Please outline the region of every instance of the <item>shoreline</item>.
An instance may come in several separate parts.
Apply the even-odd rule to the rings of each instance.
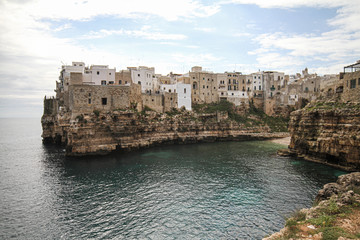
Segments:
[[[272,142],[275,143],[280,144],[286,146],[288,146],[290,143],[291,138],[289,135],[288,137],[278,138],[267,140]]]

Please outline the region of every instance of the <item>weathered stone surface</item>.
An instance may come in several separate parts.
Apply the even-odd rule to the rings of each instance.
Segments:
[[[268,127],[264,126],[250,126],[232,121],[218,114],[195,114],[191,112],[184,112],[174,116],[152,112],[141,113],[130,111],[111,111],[107,112],[95,113],[77,115],[68,113],[60,114],[53,116],[44,115],[42,119],[43,133],[44,142],[60,142],[66,145],[66,150],[68,155],[104,154],[117,150],[122,150],[126,151],[161,144],[183,144],[201,142],[253,140],[256,139],[260,140],[265,139],[288,136],[288,133],[272,133]]]
[[[301,209],[300,213],[304,214],[304,219],[308,221],[299,221],[297,227],[298,231],[294,239],[314,239],[312,240],[322,239],[323,233],[317,230],[321,230],[320,226],[312,226],[310,231],[312,230],[316,230],[311,233],[309,230],[309,220],[324,215],[324,209],[328,209],[328,207],[335,203],[339,207],[343,206],[352,207],[360,203],[360,195],[351,189],[357,189],[360,179],[360,172],[355,172],[349,174],[340,176],[336,183],[329,183],[324,185],[323,189],[320,190],[316,198],[317,205],[308,209]],[[360,229],[360,214],[358,210],[352,212],[351,210],[347,215],[335,219],[334,226],[341,227],[351,233],[358,233]],[[267,240],[271,240],[287,238],[289,230],[289,227],[285,227],[278,232],[271,235],[263,239]],[[341,235],[338,239],[348,239],[342,236]]]
[[[294,111],[291,115],[289,125],[289,129],[291,137],[291,141],[289,146],[290,151],[303,156],[308,160],[321,162],[329,165],[341,167],[347,170],[358,170],[360,167],[360,103],[347,103],[327,102],[325,103],[318,102],[310,104],[301,110]]]

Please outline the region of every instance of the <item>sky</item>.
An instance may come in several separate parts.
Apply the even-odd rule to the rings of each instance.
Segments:
[[[171,71],[177,73],[187,73],[194,65],[200,65],[206,70],[215,72],[238,71],[247,74],[261,70],[283,71],[287,74],[294,74],[307,67],[310,73],[331,74],[342,72],[344,66],[354,63],[360,59],[360,0],[189,0],[176,1],[164,0],[0,0],[0,118],[23,117],[41,117],[44,96],[55,96],[54,89],[62,64],[69,64],[73,61],[84,61],[86,65],[103,64],[118,70],[125,69],[130,66],[144,66],[155,67],[155,72],[166,75]]]

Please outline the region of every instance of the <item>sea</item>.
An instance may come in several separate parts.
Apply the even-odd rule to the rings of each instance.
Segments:
[[[286,218],[298,209],[311,207],[318,191],[324,184],[335,181],[338,176],[347,173],[324,165],[276,155],[276,151],[285,146],[267,141],[223,142],[182,145],[169,145],[144,149],[126,153],[116,153],[105,156],[77,157],[66,157],[64,147],[42,144],[40,119],[0,119],[0,239],[260,239],[283,228]]]

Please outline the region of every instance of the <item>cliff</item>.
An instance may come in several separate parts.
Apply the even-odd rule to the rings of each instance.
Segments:
[[[353,239],[360,239],[360,172],[356,172],[349,174],[340,176],[336,183],[330,183],[325,185],[318,193],[313,207],[309,209],[302,209],[294,213],[291,217],[287,219],[285,228],[262,240],[297,239],[317,240],[324,239],[336,239],[340,240]]]
[[[260,122],[254,117],[240,121],[235,121],[229,118],[227,112],[201,113],[202,114],[186,111],[175,111],[164,114],[148,111],[139,112],[132,110],[121,110],[104,112],[95,111],[92,113],[76,115],[71,112],[62,112],[55,114],[44,114],[42,118],[43,135],[42,135],[44,143],[60,143],[65,145],[67,155],[74,155],[105,154],[117,150],[122,150],[126,151],[139,148],[147,147],[159,144],[182,144],[200,142],[227,141],[232,140],[248,140],[284,137],[288,136],[288,133],[276,132],[274,133],[270,127]]]
[[[298,156],[303,157],[307,160],[315,161],[342,168],[346,170],[360,170],[360,103],[341,103],[333,101],[325,102],[318,101],[307,105],[305,108],[292,112],[290,117],[289,130],[291,137],[291,141],[289,146],[290,152]]]

